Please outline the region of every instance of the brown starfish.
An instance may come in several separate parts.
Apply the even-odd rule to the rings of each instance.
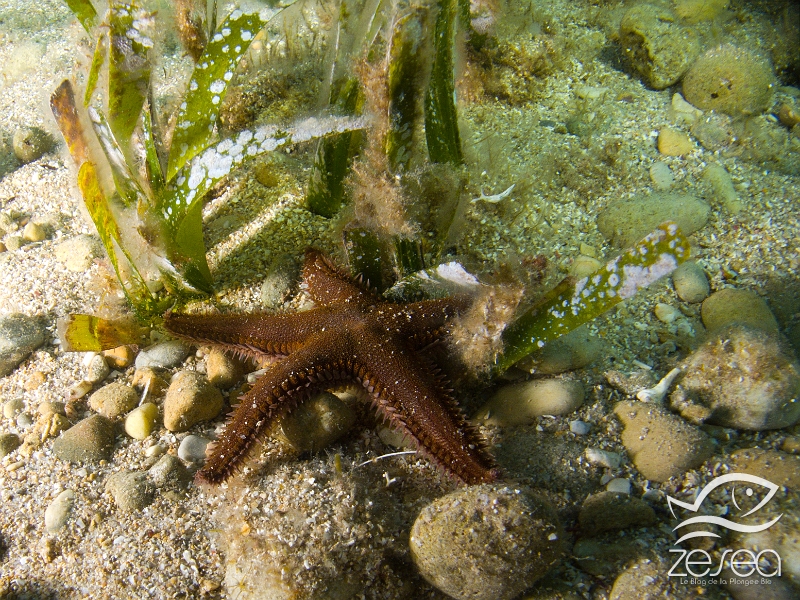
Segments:
[[[499,473],[478,431],[467,422],[442,380],[418,353],[442,336],[447,320],[466,308],[469,301],[458,297],[401,304],[389,302],[345,275],[317,250],[307,250],[302,274],[307,290],[318,307],[300,313],[271,315],[263,314],[200,316],[166,313],[163,324],[172,335],[255,356],[275,355],[287,357],[271,366],[242,399],[198,475],[197,481],[217,484],[225,481],[240,467],[256,440],[278,420],[316,392],[354,382],[361,385],[370,395],[380,414],[415,443],[417,449],[450,475],[467,484],[495,481]]]

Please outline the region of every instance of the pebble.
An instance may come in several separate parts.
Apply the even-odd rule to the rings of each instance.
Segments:
[[[45,342],[45,330],[40,319],[17,313],[5,315],[0,317],[0,377],[4,377],[10,373],[34,350]]]
[[[94,236],[83,234],[67,239],[55,245],[54,250],[55,258],[65,266],[70,271],[79,273],[84,272],[90,268],[96,259],[102,256],[103,250],[99,239]]]
[[[680,265],[671,275],[674,288],[679,298],[685,302],[692,303],[697,303],[701,302],[707,298],[710,292],[710,288],[708,279],[702,267],[695,261],[687,261]]]
[[[15,421],[16,425],[19,429],[26,429],[31,426],[34,422],[31,415],[26,412],[21,412],[23,413],[18,414]]]
[[[3,403],[3,415],[6,419],[10,419],[15,418],[18,414],[24,410],[25,406],[24,400],[21,398],[13,398]]]
[[[119,346],[119,347],[104,351],[101,353],[109,366],[119,369],[123,369],[133,364],[135,358],[135,354],[130,346]]]
[[[674,183],[675,179],[674,175],[668,165],[660,160],[652,164],[649,170],[651,180],[656,189],[662,191],[670,189]]]
[[[573,420],[569,422],[570,430],[573,434],[578,435],[587,435],[591,430],[591,425],[583,421],[577,420]]]
[[[187,435],[181,442],[178,449],[178,457],[182,460],[188,462],[200,462],[205,460],[206,456],[206,448],[211,441],[203,437],[195,435]]]
[[[441,591],[458,600],[509,600],[517,596],[549,571],[564,555],[564,534],[554,508],[543,499],[521,488],[499,484],[487,484],[463,488],[438,499],[421,510],[411,530],[410,543],[411,555],[421,574]]]
[[[159,459],[148,471],[148,477],[153,484],[160,489],[183,489],[191,480],[191,476],[186,467],[180,459],[170,454],[166,454]]]
[[[302,403],[290,413],[281,419],[280,423],[283,436],[295,450],[316,452],[332,444],[351,429],[356,419],[355,413],[350,406],[331,393],[323,392]]]
[[[132,385],[143,390],[147,389],[147,396],[159,396],[169,387],[169,383],[161,377],[151,368],[146,367],[135,370],[132,380]]]
[[[704,325],[710,332],[733,323],[739,323],[771,332],[777,333],[779,329],[777,321],[768,306],[765,300],[751,290],[728,288],[724,288],[714,293],[705,300],[701,307],[701,317]]]
[[[699,429],[687,423],[661,406],[649,403],[631,402],[621,402],[615,406],[614,411],[624,426],[621,438],[630,458],[636,467],[645,478],[661,483],[699,466],[714,453],[714,445],[711,439]]]
[[[124,424],[125,431],[132,439],[143,440],[150,436],[156,425],[158,418],[158,408],[155,404],[147,402],[141,405],[132,410],[126,417]]]
[[[44,518],[45,526],[47,531],[53,533],[61,529],[66,523],[75,502],[75,495],[74,491],[70,489],[66,489],[59,494],[46,508]]]
[[[109,476],[105,485],[105,490],[111,493],[118,508],[124,512],[139,512],[154,501],[154,485],[148,480],[146,472],[122,470]]]
[[[230,355],[218,348],[212,348],[205,357],[206,367],[206,376],[210,383],[221,389],[229,388],[241,380],[244,375],[244,365],[242,361]]]
[[[717,163],[711,163],[703,173],[702,179],[711,186],[715,198],[718,204],[731,214],[738,214],[744,207],[735,189],[730,175],[723,165]]]
[[[509,426],[529,424],[544,415],[561,416],[569,414],[581,406],[585,396],[583,385],[579,380],[555,379],[540,379],[507,385],[499,388],[488,402],[482,406],[472,418],[477,421],[492,425]]]
[[[23,229],[22,238],[27,242],[40,242],[46,239],[47,235],[43,226],[30,220]]]
[[[23,127],[16,130],[13,135],[12,146],[17,159],[23,164],[29,163],[39,159],[53,147],[53,138],[43,130],[37,127]]]
[[[139,400],[138,395],[132,387],[124,383],[118,382],[113,382],[99,389],[90,396],[89,401],[89,405],[93,410],[110,419],[114,419],[130,411],[137,406]]]
[[[607,531],[625,529],[632,527],[645,527],[654,525],[657,521],[655,513],[648,503],[638,498],[631,496],[629,492],[615,491],[606,491],[588,496],[581,506],[578,519],[582,534],[586,536],[594,536]]]
[[[694,143],[688,135],[684,132],[667,127],[660,131],[657,140],[658,151],[665,156],[683,156],[692,152],[696,147]]]
[[[192,371],[183,370],[174,375],[167,391],[164,403],[164,425],[169,431],[176,432],[186,431],[195,424],[199,422],[212,419],[219,415],[222,410],[224,402],[221,394],[217,388],[211,385],[203,375]]]
[[[598,336],[594,335],[588,327],[584,325],[548,343],[544,347],[516,363],[515,367],[527,371],[532,374],[545,375],[552,375],[572,371],[588,366],[603,355],[605,348],[605,344]]]
[[[144,349],[138,354],[135,361],[135,365],[137,369],[148,367],[155,368],[171,368],[180,365],[186,358],[189,354],[191,349],[190,345],[180,340],[168,340],[170,341],[161,342]]]
[[[606,487],[606,491],[611,492],[615,492],[627,494],[630,494],[632,486],[630,479],[620,478],[614,478],[607,482]]]
[[[573,261],[569,268],[569,274],[578,279],[589,276],[604,266],[601,261],[594,257],[581,254]]]
[[[86,374],[84,379],[90,383],[95,384],[104,380],[110,374],[110,368],[102,355],[98,354],[94,354],[88,363]]]
[[[611,469],[618,469],[622,463],[622,457],[619,453],[591,447],[586,449],[584,455],[589,463],[594,465],[601,466]]]
[[[16,434],[10,433],[2,433],[0,436],[0,458],[2,458],[14,451],[20,446],[21,442],[20,438]]]
[[[597,216],[597,226],[605,238],[621,249],[630,247],[665,221],[675,221],[683,233],[688,236],[704,227],[710,215],[710,206],[703,200],[688,194],[673,192],[654,192],[648,195],[643,195],[631,198],[618,198],[611,201]]]
[[[114,427],[111,421],[99,414],[95,414],[77,423],[62,433],[53,443],[52,449],[55,456],[64,461],[73,462],[96,462],[109,459],[113,450],[114,440]]]
[[[655,316],[662,322],[666,324],[671,324],[683,316],[683,313],[677,308],[671,305],[663,303],[657,303],[654,309]]]
[[[267,308],[276,309],[282,306],[293,291],[297,284],[300,273],[300,266],[295,257],[289,254],[282,254],[272,264],[261,287],[260,296],[262,304]]]
[[[742,430],[761,430],[778,429],[792,425],[800,419],[800,402],[797,397],[800,386],[800,364],[777,336],[763,331],[740,325],[732,325],[721,330],[716,330],[707,341],[688,357],[681,365],[685,373],[680,383],[680,389],[672,401],[675,405],[687,401],[702,405],[711,411],[707,421],[712,424]]]

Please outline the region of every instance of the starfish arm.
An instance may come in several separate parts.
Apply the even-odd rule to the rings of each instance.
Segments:
[[[386,331],[404,338],[412,349],[417,350],[423,348],[436,341],[443,335],[446,323],[453,317],[465,311],[471,305],[471,300],[463,295],[453,297],[402,304],[383,303],[371,308],[370,312]]]
[[[335,386],[343,380],[352,380],[352,354],[349,336],[329,332],[317,336],[306,346],[271,367],[242,398],[218,439],[209,450],[206,463],[196,474],[196,481],[214,484],[223,483],[240,468],[255,444],[277,421],[315,393]]]
[[[303,269],[303,279],[307,291],[315,303],[322,306],[329,306],[337,304],[354,304],[358,306],[364,306],[384,301],[383,299],[364,285],[360,285],[345,273],[338,268],[324,255],[316,250],[310,248],[306,251]]]
[[[171,335],[199,343],[216,346],[246,355],[255,356],[273,355],[286,356],[302,347],[310,337],[319,332],[334,327],[342,318],[326,307],[292,314],[240,314],[218,315],[193,315],[168,312],[164,315],[164,327]]]
[[[379,411],[390,423],[409,437],[420,451],[445,471],[463,483],[474,484],[493,481],[499,478],[499,472],[478,430],[468,423],[455,402],[432,377],[426,377],[421,365],[410,358],[408,351],[386,336],[364,334],[360,340],[357,362],[365,367],[361,368],[358,379],[371,396]]]

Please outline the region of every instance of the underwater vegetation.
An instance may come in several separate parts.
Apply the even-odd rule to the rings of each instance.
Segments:
[[[330,220],[332,230],[339,230],[350,270],[379,291],[409,297],[431,291],[430,280],[448,281],[447,240],[459,223],[459,191],[464,189],[466,178],[456,99],[457,59],[467,43],[485,55],[485,17],[473,18],[466,0],[442,0],[413,4],[369,0],[332,3],[298,0],[271,14],[234,12],[218,20],[216,3],[179,1],[175,9],[178,36],[195,65],[177,107],[161,115],[151,79],[156,61],[156,33],[165,17],[137,2],[111,2],[102,19],[90,0],[66,1],[96,45],[82,95],[76,94],[76,84],[65,80],[52,95],[51,107],[77,168],[77,183],[130,306],[140,321],[150,324],[169,307],[215,290],[203,240],[202,211],[204,198],[211,189],[250,158],[310,140],[317,144],[305,199],[309,211]],[[503,331],[490,359],[497,374],[539,347],[590,320],[668,272],[688,257],[688,244],[674,225],[666,224],[586,280],[565,280]],[[117,340],[113,323],[74,314],[63,329],[68,349],[91,350],[119,345],[130,339],[130,324],[122,326]],[[482,195],[479,201],[498,202],[504,195]],[[269,90],[268,102],[262,99],[253,84]],[[293,64],[305,77],[290,79]],[[316,106],[301,106],[310,97],[317,97]],[[460,277],[478,281],[462,268]],[[542,71],[554,69],[555,57]]]

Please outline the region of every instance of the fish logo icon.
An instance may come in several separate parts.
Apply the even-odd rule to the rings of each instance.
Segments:
[[[741,473],[730,473],[714,479],[698,493],[693,503],[684,502],[667,495],[668,504],[673,517],[677,518],[674,507],[678,506],[692,512],[697,512],[708,495],[716,489],[729,483],[733,483],[730,494],[732,503],[737,510],[741,510],[736,498],[737,489],[736,484],[755,484],[763,486],[769,490],[765,497],[754,507],[740,517],[746,517],[758,511],[770,501],[780,487],[765,479],[753,475]],[[764,531],[776,523],[784,515],[781,514],[768,522],[755,525],[745,525],[719,516],[701,515],[689,518],[678,524],[672,531],[676,531],[685,526],[697,524],[714,524],[740,533],[754,533]],[[688,539],[699,537],[721,537],[711,531],[694,531],[685,534],[676,541],[676,545]],[[752,487],[745,486],[744,492],[746,496],[752,497],[754,493]]]

